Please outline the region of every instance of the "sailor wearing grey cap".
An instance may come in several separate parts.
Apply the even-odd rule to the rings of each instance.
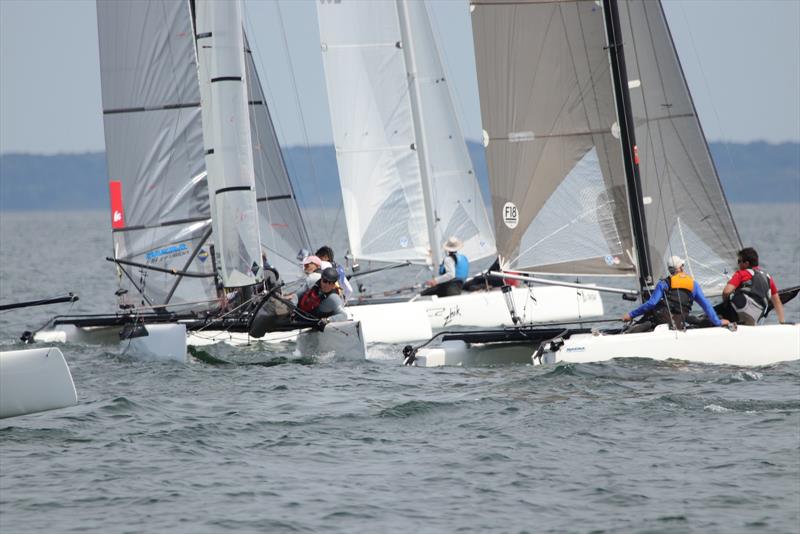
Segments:
[[[326,318],[335,321],[343,320],[347,319],[347,315],[344,309],[344,302],[341,296],[341,290],[337,283],[339,275],[336,269],[331,266],[321,271],[321,277],[317,283],[299,298],[298,306],[301,310],[318,318]]]
[[[720,320],[711,304],[705,297],[699,285],[691,276],[684,272],[684,260],[677,256],[671,256],[667,262],[669,276],[659,281],[649,300],[629,313],[625,314],[623,318],[626,322],[643,315],[643,319],[628,332],[641,332],[650,330],[659,324],[669,324],[678,329],[683,329],[687,318],[690,314],[693,303],[697,301],[705,312],[710,323],[715,326],[720,326],[728,324],[727,320]]]

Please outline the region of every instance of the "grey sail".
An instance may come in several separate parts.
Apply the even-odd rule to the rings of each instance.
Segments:
[[[725,273],[741,247],[741,242],[721,186],[681,68],[660,2],[624,1],[619,3],[632,112],[634,118],[651,258],[656,274],[662,271],[669,255],[686,257],[689,270],[705,287],[723,285],[726,279]]]
[[[266,254],[268,262],[279,270],[284,281],[289,282],[300,275],[296,254],[302,249],[311,250],[310,242],[286,168],[277,137],[247,39],[245,34],[245,63],[247,70],[248,93],[256,188],[262,250]]]
[[[148,2],[128,1],[109,2],[97,1],[97,7],[103,110],[107,163],[111,188],[114,258],[163,269],[172,269],[206,276],[178,276],[140,267],[121,266],[119,272],[120,286],[128,290],[133,304],[156,305],[192,303],[204,309],[215,296],[212,261],[207,244],[211,226],[205,171],[195,48],[188,2],[156,0]]]
[[[474,0],[471,7],[481,111],[493,207],[497,249],[507,268],[558,274],[633,275],[631,230],[626,199],[625,180],[602,8],[596,2],[576,0]]]

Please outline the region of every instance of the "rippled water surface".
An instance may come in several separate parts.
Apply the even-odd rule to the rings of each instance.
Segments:
[[[135,361],[98,346],[64,345],[80,401],[72,408],[0,421],[0,529],[1,533],[54,532],[459,532],[798,532],[800,528],[800,361],[753,369],[633,359],[597,364],[432,370],[401,367],[398,347],[384,346],[371,350],[373,360],[359,363],[314,360],[276,365],[257,365],[291,353],[292,347],[229,349],[222,355],[235,365],[210,365],[194,359],[187,365]],[[109,246],[104,214],[4,214],[0,214],[2,303],[76,290],[82,298],[70,311],[112,311],[113,269],[103,259]],[[775,250],[769,268],[787,286],[800,282],[796,229],[757,223],[763,210],[745,206],[735,210],[745,240],[769,235]],[[22,329],[36,327],[67,306],[0,314],[0,342],[5,349],[22,347],[14,341]],[[796,216],[797,207],[785,207],[784,222]],[[797,303],[789,307],[790,318],[799,319]],[[606,308],[625,310],[624,305],[610,300]]]

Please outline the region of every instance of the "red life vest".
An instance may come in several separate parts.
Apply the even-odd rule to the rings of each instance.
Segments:
[[[327,295],[323,293],[318,285],[315,285],[304,293],[299,301],[298,306],[302,311],[310,313],[316,310]]]

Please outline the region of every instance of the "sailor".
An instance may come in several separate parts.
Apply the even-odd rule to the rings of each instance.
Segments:
[[[298,300],[312,287],[320,280],[322,271],[320,258],[315,255],[310,255],[303,258],[302,265],[305,277],[301,279],[301,285],[295,293]]]
[[[430,295],[436,295],[440,297],[451,296],[460,294],[464,283],[469,274],[469,262],[466,256],[457,252],[464,246],[461,240],[452,235],[445,243],[443,247],[446,253],[446,255],[439,267],[439,275],[426,282],[428,289],[422,291],[421,295],[425,296]]]
[[[344,303],[341,296],[341,290],[338,286],[338,273],[334,267],[323,269],[320,280],[306,292],[300,299],[298,305],[299,309],[318,318],[327,318],[330,320],[344,320],[348,317],[343,307]]]
[[[648,331],[658,324],[671,324],[677,329],[683,329],[692,307],[694,301],[697,301],[705,312],[708,320],[713,326],[721,326],[729,324],[727,320],[720,320],[711,304],[705,297],[699,285],[691,276],[684,272],[684,260],[677,256],[671,256],[668,261],[669,276],[659,281],[649,300],[629,313],[624,314],[623,321],[628,322],[637,316],[645,315],[642,321],[627,331],[632,333]]]
[[[322,262],[323,268],[328,267],[332,267],[336,269],[339,275],[338,281],[340,288],[343,289],[345,302],[349,298],[353,291],[352,287],[346,275],[345,269],[334,261],[334,253],[331,247],[327,246],[321,246],[316,252],[316,256],[319,257]]]
[[[780,323],[785,322],[784,311],[776,285],[772,277],[759,268],[759,259],[757,251],[751,247],[747,247],[738,252],[737,259],[738,269],[727,283],[723,290],[723,302],[717,309],[724,318],[746,325],[754,325],[765,316],[770,299],[775,309]]]

